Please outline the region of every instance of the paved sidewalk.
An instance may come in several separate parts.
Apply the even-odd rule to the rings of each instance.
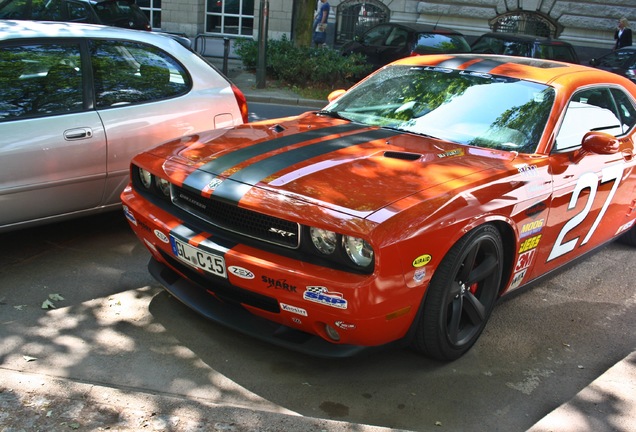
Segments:
[[[209,432],[290,432],[294,431],[311,432],[399,432],[399,430],[302,416],[281,408],[280,412],[261,411],[237,406],[215,404],[205,399],[153,393],[133,388],[126,389],[109,387],[97,384],[80,382],[37,374],[0,369],[0,432],[44,431],[51,432],[79,430],[84,431],[101,431],[106,430],[122,432],[153,431],[188,432],[202,431]]]

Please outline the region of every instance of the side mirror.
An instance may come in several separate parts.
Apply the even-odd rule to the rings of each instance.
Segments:
[[[572,162],[577,163],[587,154],[597,154],[606,155],[618,153],[620,148],[619,141],[612,135],[602,132],[592,131],[585,134],[582,140],[581,148],[574,153]]]
[[[582,149],[585,151],[598,154],[616,154],[619,150],[619,140],[612,135],[603,132],[594,131],[586,133],[582,140]]]
[[[345,92],[346,94],[346,90],[342,89],[338,89],[331,92],[327,97],[328,101],[331,102],[337,99],[343,95]]]

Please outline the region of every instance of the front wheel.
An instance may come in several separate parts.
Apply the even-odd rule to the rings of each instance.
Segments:
[[[441,360],[455,360],[467,352],[477,340],[484,328],[497,299],[502,275],[503,249],[500,233],[493,225],[487,224],[473,230],[460,239],[451,249],[437,268],[429,286],[419,318],[414,325],[416,325],[412,348],[430,357]]]
[[[618,239],[619,242],[632,246],[636,246],[636,224],[634,224],[628,231],[621,235]]]

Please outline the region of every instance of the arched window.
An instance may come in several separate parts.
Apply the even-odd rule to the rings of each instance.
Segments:
[[[498,32],[504,32],[548,37],[555,38],[559,36],[563,29],[557,22],[548,16],[539,12],[533,12],[518,10],[501,14],[488,22],[493,31]]]
[[[363,33],[371,27],[377,24],[390,21],[390,10],[386,5],[377,0],[345,0],[337,7],[336,28],[336,43],[341,44],[354,39],[354,37]]]

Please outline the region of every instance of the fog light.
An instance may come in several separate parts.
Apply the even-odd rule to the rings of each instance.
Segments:
[[[327,324],[325,324],[325,329],[326,333],[332,340],[336,341],[336,342],[340,340],[340,336],[336,329]]]

